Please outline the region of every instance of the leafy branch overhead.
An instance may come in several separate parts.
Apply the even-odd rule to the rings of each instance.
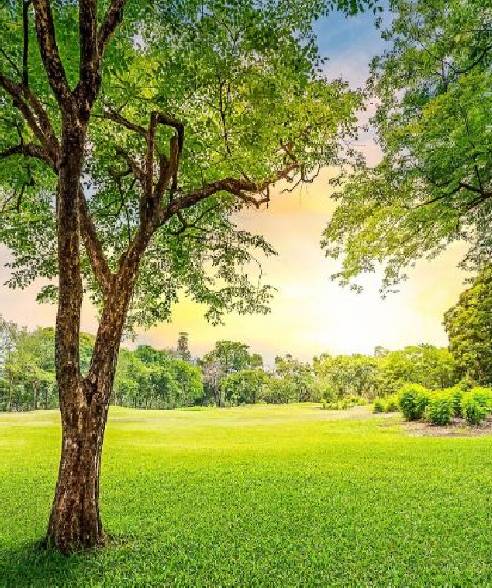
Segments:
[[[274,253],[263,238],[238,230],[233,215],[244,207],[267,205],[275,183],[308,181],[322,165],[336,163],[339,136],[351,130],[360,97],[339,81],[327,82],[320,73],[321,63],[309,22],[324,3],[189,2],[170,7],[158,2],[98,2],[97,19],[92,18],[96,3],[88,0],[75,5],[41,0],[9,2],[0,9],[0,25],[6,32],[0,56],[0,86],[2,93],[0,126],[1,240],[13,251],[11,286],[24,286],[38,277],[53,279],[58,271],[55,246],[55,190],[62,151],[60,115],[87,122],[86,154],[78,203],[81,236],[85,251],[82,267],[86,288],[99,305],[137,257],[141,261],[128,323],[150,324],[169,317],[170,308],[181,290],[208,306],[210,318],[217,321],[226,310],[265,311],[272,291],[255,279],[255,252]],[[57,293],[51,285],[41,295],[50,298]],[[114,41],[109,41],[121,20]]]
[[[390,288],[405,276],[405,269],[419,258],[437,253],[453,240],[465,240],[469,246],[469,252],[464,262],[467,267],[474,269],[490,259],[492,248],[492,136],[491,128],[492,98],[492,5],[482,0],[463,2],[459,0],[395,0],[389,3],[395,17],[383,37],[392,44],[386,53],[374,60],[367,92],[378,102],[374,119],[378,142],[383,154],[382,161],[373,168],[362,166],[340,179],[337,210],[324,235],[324,243],[328,256],[342,258],[342,267],[338,276],[342,282],[349,282],[359,273],[373,270],[382,265],[385,269],[384,287]]]

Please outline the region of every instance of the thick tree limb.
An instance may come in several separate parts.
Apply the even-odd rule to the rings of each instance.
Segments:
[[[235,196],[247,204],[254,205],[257,209],[263,204],[269,202],[269,196],[268,189],[278,181],[289,178],[291,174],[299,169],[298,163],[293,163],[280,170],[271,178],[259,183],[244,179],[230,178],[226,178],[207,184],[197,191],[191,192],[170,203],[164,212],[163,219],[164,222],[179,210],[189,208],[199,202],[219,192],[227,192]],[[254,196],[266,191],[268,193],[259,199]]]
[[[98,91],[100,84],[100,60],[97,39],[97,4],[96,0],[79,0],[79,45],[80,49],[79,66],[79,83],[76,90],[77,97],[82,99],[80,106],[86,111],[86,115],[90,113],[90,108]]]
[[[99,55],[101,58],[103,54],[108,42],[119,24],[122,20],[123,16],[123,10],[127,0],[112,0],[105,17],[104,21],[99,29],[97,42]]]
[[[42,161],[48,165],[53,168],[53,163],[49,156],[44,149],[40,146],[32,143],[26,144],[20,144],[6,149],[0,152],[0,159],[2,159],[17,155],[34,158]]]
[[[33,0],[35,12],[35,22],[38,42],[42,59],[48,78],[49,83],[58,102],[62,108],[62,110],[66,110],[71,103],[71,93],[66,76],[65,70],[60,57],[56,41],[54,22],[51,7],[50,0]]]

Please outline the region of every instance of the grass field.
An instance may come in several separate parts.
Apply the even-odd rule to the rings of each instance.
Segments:
[[[111,545],[104,550],[67,557],[39,551],[35,544],[43,535],[51,500],[59,450],[58,413],[0,414],[0,586],[37,586],[198,586],[492,586],[492,437],[445,438],[408,436],[398,416],[375,416],[364,408],[334,413],[310,404],[153,412],[111,408],[103,465],[102,509],[107,531],[114,537]]]

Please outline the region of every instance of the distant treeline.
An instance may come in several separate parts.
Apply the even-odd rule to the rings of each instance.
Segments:
[[[159,350],[149,346],[140,346],[134,350],[125,349],[121,351],[115,381],[112,403],[136,408],[163,409],[200,405],[230,406],[248,403],[330,402],[349,397],[369,399],[394,393],[405,383],[418,383],[429,389],[441,389],[456,385],[461,375],[451,354],[447,349],[426,345],[412,346],[393,352],[378,347],[372,355],[322,355],[313,359],[312,363],[303,362],[290,355],[276,358],[274,367],[269,370],[264,368],[263,359],[258,353],[251,353],[247,345],[233,341],[218,341],[212,350],[200,358],[191,358],[187,333],[181,333],[175,349]],[[50,328],[40,328],[30,331],[0,318],[0,410],[11,411],[50,409],[58,406],[58,395],[55,377],[54,346],[54,331]],[[88,369],[94,338],[85,332],[81,337],[81,363],[83,371]]]

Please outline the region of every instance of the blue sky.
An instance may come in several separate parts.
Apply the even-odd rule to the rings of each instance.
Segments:
[[[341,76],[348,81],[355,87],[359,87],[363,85],[367,77],[371,58],[381,53],[385,47],[385,43],[381,38],[381,32],[375,28],[375,17],[370,11],[354,16],[346,16],[338,11],[321,19],[316,23],[315,28],[318,39],[319,50],[323,57],[328,57],[327,71],[330,77],[337,77]]]

